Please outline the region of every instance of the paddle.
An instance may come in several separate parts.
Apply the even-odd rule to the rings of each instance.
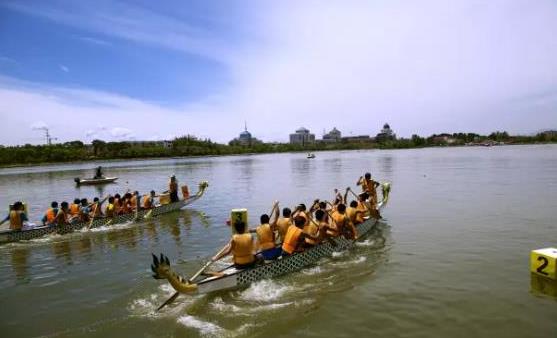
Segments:
[[[190,283],[202,273],[203,273],[205,269],[206,269],[215,262],[217,261],[212,259],[208,262],[190,278],[188,279],[188,283]],[[177,291],[160,306],[155,310],[158,311],[164,307],[165,306],[171,303],[179,296],[179,292]],[[220,255],[228,246],[228,244],[227,244],[214,256],[216,256]]]
[[[95,216],[97,208],[103,204],[109,197],[110,196],[107,196],[101,201],[95,204],[95,206],[93,212],[93,216],[92,216],[89,224],[87,228],[88,229],[90,229],[95,219]]]

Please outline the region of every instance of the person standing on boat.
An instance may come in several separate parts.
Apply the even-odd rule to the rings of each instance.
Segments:
[[[376,188],[381,185],[376,181],[374,181],[371,177],[371,173],[367,172],[364,176],[365,177],[360,177],[357,183],[355,184],[363,186],[362,187],[363,192],[365,192],[369,194],[371,201],[371,206],[375,209],[377,205],[377,193]]]
[[[274,215],[273,221],[271,223],[269,215],[265,214],[261,215],[260,219],[261,225],[258,226],[255,231],[257,235],[258,243],[258,247],[259,255],[265,260],[272,260],[280,256],[282,251],[280,247],[275,247],[275,231],[277,228],[277,223],[279,212],[278,201],[275,201],[271,213],[272,217]]]
[[[246,231],[246,224],[240,220],[233,223],[236,233],[232,235],[232,237],[230,241],[221,253],[215,256],[211,260],[214,262],[232,253],[234,265],[238,269],[243,269],[251,267],[255,264],[256,258],[254,253],[255,249],[252,234]]]
[[[23,226],[23,222],[29,221],[26,216],[23,203],[17,200],[13,205],[8,215],[5,219],[0,222],[0,225],[9,220],[10,222],[10,230],[21,230]]]
[[[58,214],[58,204],[55,200],[51,204],[51,206],[46,212],[42,219],[42,222],[43,226],[53,224],[57,214]]]
[[[170,178],[169,185],[169,189],[170,199],[171,203],[177,202],[179,201],[178,194],[178,182],[176,179],[175,175],[172,175]]]
[[[99,179],[104,178],[104,176],[102,172],[102,167],[100,166],[98,166],[95,173],[94,179]]]

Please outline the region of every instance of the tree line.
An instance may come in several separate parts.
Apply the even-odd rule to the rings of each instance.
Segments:
[[[191,135],[176,138],[166,147],[157,142],[107,142],[100,140],[94,140],[91,145],[87,145],[80,141],[74,141],[50,145],[0,146],[0,166],[10,165],[81,161],[111,159],[151,158],[164,157],[189,156],[229,155],[234,154],[283,152],[331,150],[368,149],[376,148],[385,149],[410,148],[436,146],[457,146],[469,144],[481,144],[485,142],[503,142],[509,144],[523,144],[557,142],[557,132],[546,132],[531,136],[512,136],[505,132],[495,132],[489,135],[482,135],[471,133],[438,134],[423,138],[413,134],[411,138],[404,138],[385,140],[378,142],[351,142],[344,140],[329,143],[319,142],[303,145],[283,143],[267,143],[257,142],[246,147],[233,142],[227,145],[214,142],[209,139],[199,139]]]

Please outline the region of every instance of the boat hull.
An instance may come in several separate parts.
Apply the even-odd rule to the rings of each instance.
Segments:
[[[107,178],[97,179],[82,179],[76,178],[75,181],[77,185],[96,185],[112,183],[118,179],[118,177],[105,177]]]

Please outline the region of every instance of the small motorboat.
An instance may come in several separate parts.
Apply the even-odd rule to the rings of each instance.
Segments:
[[[74,181],[75,181],[77,185],[95,185],[111,183],[118,179],[118,177],[103,177],[101,178],[89,178],[85,179],[75,178]]]
[[[315,158],[315,154],[311,153],[308,153],[307,156],[308,159],[312,159]]]

